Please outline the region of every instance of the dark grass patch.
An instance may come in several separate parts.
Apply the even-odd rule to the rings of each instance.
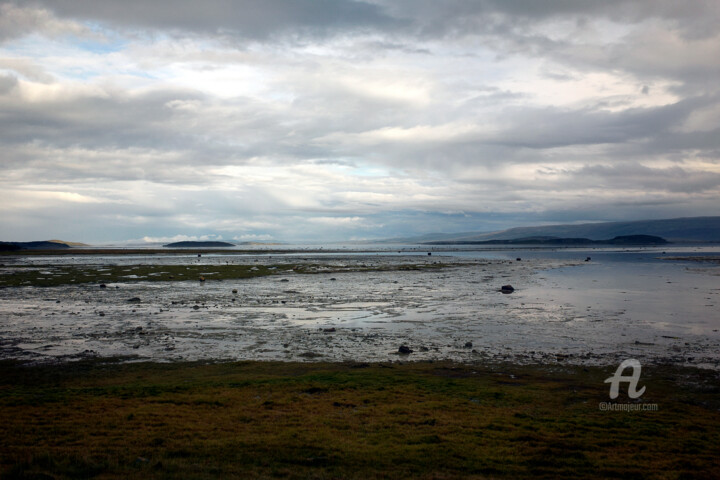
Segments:
[[[597,403],[609,400],[605,380],[615,368],[490,365],[460,365],[448,363],[364,364],[362,369],[353,364],[257,362],[221,363],[127,364],[90,360],[69,364],[30,367],[14,362],[0,362],[0,472],[3,478],[397,478],[409,476],[420,478],[713,478],[720,469],[720,397],[716,372],[688,368],[646,366],[641,381],[647,388],[646,394],[660,409],[654,412],[601,412]]]
[[[198,281],[208,282],[259,277],[271,275],[306,274],[353,272],[412,271],[443,268],[454,265],[447,263],[422,263],[420,264],[400,264],[394,265],[329,267],[314,264],[240,265],[105,265],[99,268],[86,265],[47,265],[17,266],[0,273],[0,288],[5,287],[35,286],[40,287],[94,283],[99,286],[111,283]]]

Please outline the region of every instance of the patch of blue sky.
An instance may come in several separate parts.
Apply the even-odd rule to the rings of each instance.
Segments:
[[[347,173],[353,176],[362,177],[370,177],[377,178],[393,176],[395,175],[392,172],[386,168],[378,166],[357,164],[352,164],[354,165],[346,167],[345,173]]]

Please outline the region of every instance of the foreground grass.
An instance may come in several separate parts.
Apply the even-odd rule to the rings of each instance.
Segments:
[[[646,366],[640,384],[647,387],[642,401],[659,405],[658,412],[602,412],[597,405],[608,400],[607,378],[616,368],[497,365],[466,366],[448,363],[418,363],[381,365],[276,363],[253,362],[218,364],[109,364],[90,361],[56,366],[27,366],[0,362],[0,470],[5,478],[401,478],[410,476],[420,478],[717,478],[720,472],[720,392],[716,373],[692,369]]]

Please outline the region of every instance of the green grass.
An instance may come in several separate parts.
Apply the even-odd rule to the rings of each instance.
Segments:
[[[43,287],[88,283],[104,283],[150,281],[199,281],[201,277],[208,281],[249,278],[271,275],[296,273],[301,274],[405,270],[435,269],[450,266],[450,263],[429,263],[425,264],[407,264],[371,266],[353,265],[341,267],[329,267],[325,265],[303,264],[251,265],[104,265],[99,267],[90,265],[47,265],[17,266],[0,273],[0,287],[36,286]]]
[[[641,384],[648,387],[642,401],[659,404],[658,412],[602,412],[597,404],[608,401],[607,379],[617,366],[603,369],[565,366],[461,365],[451,363],[345,364],[258,362],[211,364],[124,364],[89,361],[55,366],[25,366],[9,362],[0,363],[0,470],[5,478],[435,478],[716,478],[720,469],[720,395],[717,373],[687,368],[644,366]]]

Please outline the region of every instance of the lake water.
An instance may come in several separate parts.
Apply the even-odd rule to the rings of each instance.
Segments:
[[[222,282],[122,282],[101,290],[90,284],[42,288],[30,287],[0,289],[0,357],[35,361],[68,360],[90,356],[122,356],[163,361],[207,359],[342,360],[371,361],[441,359],[473,362],[487,359],[532,362],[612,363],[630,356],[648,362],[668,362],[720,368],[720,267],[719,263],[665,259],[669,257],[720,257],[720,247],[670,246],[659,248],[560,248],[534,247],[452,248],[393,245],[353,245],[290,253],[212,254],[199,257],[194,253],[158,255],[17,257],[5,260],[4,275],[19,265],[47,268],[64,264],[92,265],[284,263],[389,267],[434,262],[453,264],[440,270],[327,273],[310,275],[292,274]],[[517,290],[508,296],[497,291],[503,284],[512,284]],[[397,354],[400,344],[414,349],[410,356]],[[128,304],[130,297],[141,297],[140,304]]]

